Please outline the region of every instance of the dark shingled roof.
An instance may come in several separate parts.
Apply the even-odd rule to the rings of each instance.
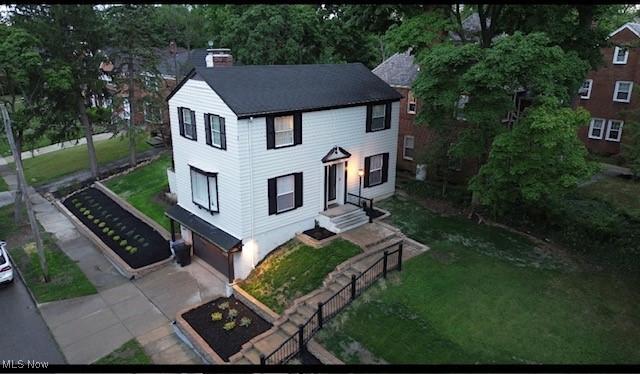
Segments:
[[[193,50],[192,62],[195,67],[195,79],[203,79],[240,118],[302,110],[312,110],[365,104],[365,103],[400,99],[401,95],[360,63],[342,64],[276,65],[249,65],[206,68],[205,63],[206,50]]]
[[[396,53],[387,59],[375,68],[373,69],[373,73],[390,85],[395,86],[400,86],[411,87],[419,71],[418,65],[414,63],[414,56],[410,54],[409,50],[402,53]]]

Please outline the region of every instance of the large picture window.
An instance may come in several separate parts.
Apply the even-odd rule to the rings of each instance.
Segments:
[[[192,200],[194,204],[201,208],[211,212],[219,212],[218,202],[217,181],[217,174],[204,172],[192,166],[190,170],[191,174],[191,180]]]

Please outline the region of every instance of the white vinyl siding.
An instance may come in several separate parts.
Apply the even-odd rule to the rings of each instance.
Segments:
[[[275,148],[282,147],[292,145],[294,144],[294,119],[293,115],[288,116],[274,117],[275,143]]]
[[[614,50],[613,59],[613,64],[626,64],[628,59],[629,51],[627,48],[618,47],[616,46]]]
[[[611,141],[620,142],[622,134],[623,121],[617,120],[609,120],[609,124],[607,130],[605,138],[606,140]]]
[[[371,130],[374,131],[383,130],[385,127],[385,104],[381,105],[376,105],[372,107]]]
[[[594,139],[602,139],[603,137],[605,123],[605,119],[599,118],[592,118],[589,128],[588,135],[589,138]]]
[[[407,135],[405,136],[404,137],[403,158],[407,160],[413,160],[414,158],[414,144],[415,140],[414,136]]]
[[[629,81],[616,81],[614,90],[613,101],[617,102],[621,102],[628,103],[630,102],[633,85],[633,82]]]
[[[593,83],[593,79],[588,79],[584,81],[582,86],[580,90],[580,98],[583,99],[590,99],[590,95],[592,90]]]

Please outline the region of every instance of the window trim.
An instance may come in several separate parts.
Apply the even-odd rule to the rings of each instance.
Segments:
[[[589,87],[586,95],[580,95],[580,99],[590,99],[590,95],[592,91],[593,85],[593,79],[587,79],[585,80],[584,80],[583,84],[584,86],[584,82],[589,82]]]
[[[417,110],[417,104],[415,98],[415,97],[411,91],[408,92],[407,103],[407,113],[410,114],[416,114]],[[415,106],[413,110],[411,110],[411,105]]]
[[[588,131],[588,138],[598,140],[603,139],[604,133],[605,128],[607,124],[607,120],[603,118],[595,118],[595,117],[591,119]],[[598,120],[602,121],[602,125],[600,128],[600,136],[598,137],[593,135],[594,123],[597,119]]]
[[[372,133],[373,132],[382,131],[386,129],[386,105],[387,104],[384,103],[380,104],[373,104],[371,107],[371,124],[370,128]],[[383,113],[382,117],[374,117],[374,108],[377,107],[382,107],[383,109]],[[382,127],[380,128],[374,128],[373,121],[373,120],[378,118],[382,118]]]
[[[628,59],[629,55],[629,49],[627,48],[622,48],[619,46],[614,47],[613,59],[612,63],[618,65],[622,65],[627,64]],[[624,61],[618,61],[617,59],[620,49],[625,49]]]
[[[407,145],[407,139],[411,138],[412,140],[413,138],[413,147],[411,148],[415,153],[415,136],[411,135],[405,135],[403,139],[403,159],[406,160],[413,161],[415,157],[411,157],[406,155]]]
[[[269,215],[276,215],[285,213],[290,211],[295,210],[303,206],[302,201],[303,187],[302,183],[303,177],[303,172],[294,172],[287,174],[278,176],[266,179],[268,180],[274,180],[275,188],[274,192],[275,204],[275,211],[271,212],[271,203],[268,204],[269,208]],[[277,182],[279,178],[291,176],[294,178],[294,191],[293,189],[294,197],[294,204],[291,209],[283,210],[278,211],[277,196],[278,198]],[[298,184],[296,176],[300,173],[300,191],[297,190]],[[268,200],[271,200],[269,188],[268,186]],[[298,195],[300,195],[300,203],[298,206]]]
[[[191,191],[192,203],[198,207],[198,208],[203,209],[211,213],[219,213],[219,194],[218,177],[218,173],[214,172],[207,172],[200,169],[189,164],[190,170],[190,185]],[[199,203],[194,200],[193,189],[193,172],[205,176],[207,179],[207,192],[209,207],[206,207]],[[216,194],[216,209],[211,209],[211,193],[210,188],[211,178],[215,178]]]
[[[624,123],[624,121],[620,120],[610,120],[612,119],[608,120],[607,128],[605,138],[605,140],[610,141],[619,142],[621,141],[622,131]],[[618,130],[618,137],[616,138],[612,138],[609,136],[611,131],[612,122],[616,122],[621,124]]]
[[[616,81],[615,84],[614,88],[613,101],[616,102],[626,103],[630,103],[632,93],[633,85],[634,81]],[[620,84],[624,84],[622,83],[629,83],[629,88],[627,100],[618,99],[617,96],[620,91]]]
[[[290,174],[281,176],[275,178],[276,180],[276,188],[275,192],[276,206],[276,214],[283,213],[292,210],[296,208],[295,199],[296,192],[295,173]],[[279,193],[278,188],[278,180],[282,178],[287,178],[290,177],[293,179],[293,189],[289,192],[281,194]],[[293,204],[291,208],[280,210],[278,205],[278,197],[285,195],[289,195],[287,194],[292,194],[293,196]]]
[[[295,114],[289,114],[285,115],[275,116],[273,118],[274,132],[274,147],[275,149],[284,148],[296,145],[295,138]],[[290,117],[292,118],[291,129],[291,143],[284,144],[278,145],[277,142],[277,133],[281,133],[285,132],[285,131],[277,131],[276,128],[276,120],[277,118],[281,118],[284,117]],[[289,132],[289,130],[286,131],[287,132]]]
[[[195,111],[189,108],[185,107],[178,107],[179,122],[183,129],[180,135],[184,138],[194,141],[197,141],[197,120],[195,115]],[[185,110],[189,112],[190,120],[195,121],[191,125],[193,132],[193,136],[191,137],[187,135],[186,129],[187,125],[184,121],[184,114]]]

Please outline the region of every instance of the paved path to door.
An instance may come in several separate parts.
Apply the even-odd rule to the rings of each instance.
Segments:
[[[30,188],[30,197],[38,220],[46,231],[53,234],[58,245],[81,269],[98,290],[98,294],[37,305],[41,314],[69,364],[89,364],[111,352],[132,338],[136,338],[155,364],[181,364],[202,363],[195,353],[176,336],[171,325],[178,310],[223,295],[225,281],[212,272],[202,262],[196,261],[184,268],[172,263],[140,279],[130,281],[121,275],[94,245],[91,241],[81,235],[71,221],[38,193]],[[15,175],[5,166],[0,173],[12,190],[16,188]]]

